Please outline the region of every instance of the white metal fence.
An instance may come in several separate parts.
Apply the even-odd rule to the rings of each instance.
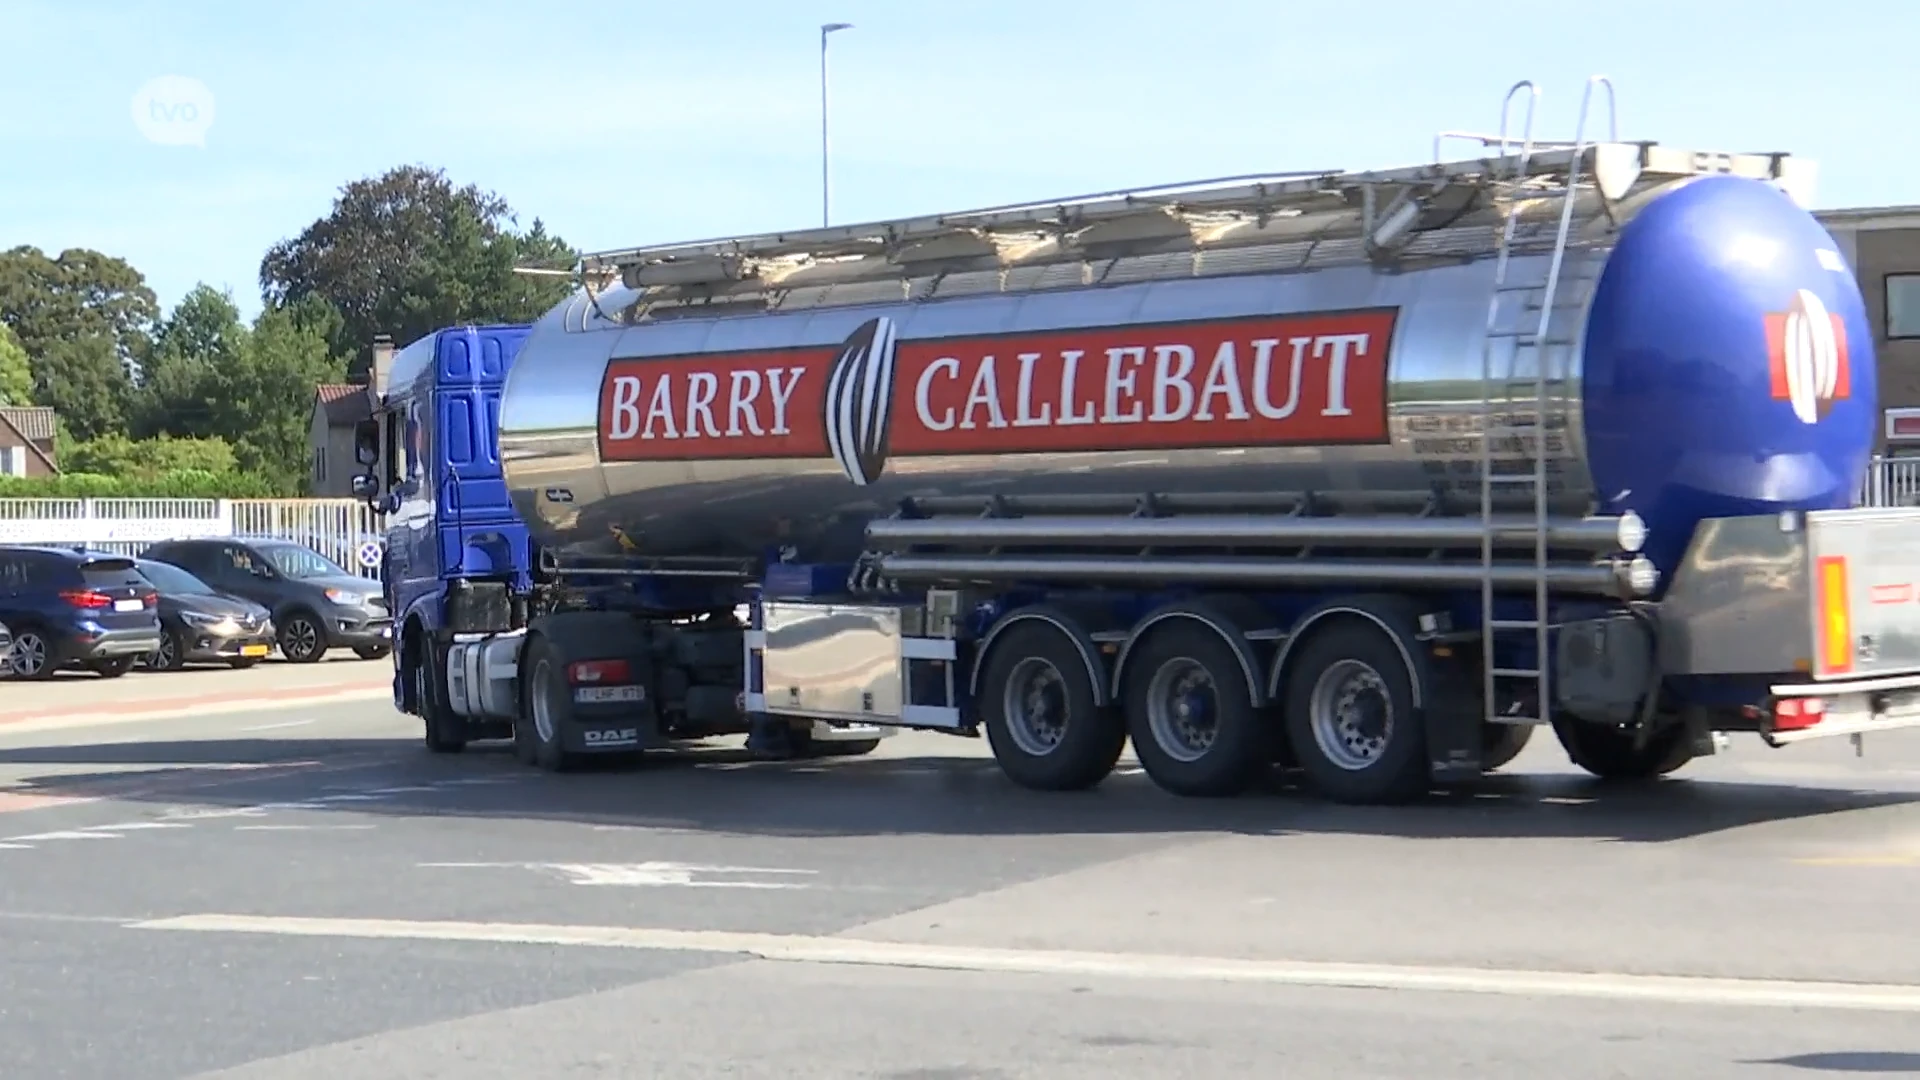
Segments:
[[[1878,457],[1872,462],[1860,499],[1861,506],[1920,506],[1920,456],[1897,457]]]
[[[73,545],[80,544],[131,555],[160,540],[226,536],[270,536],[306,544],[350,570],[368,578],[378,577],[383,529],[379,516],[353,499],[0,498],[0,543]]]

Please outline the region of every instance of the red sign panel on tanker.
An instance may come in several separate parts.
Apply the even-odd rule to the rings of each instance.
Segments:
[[[599,431],[603,461],[833,457],[856,484],[872,483],[890,458],[1035,452],[1102,452],[1299,445],[1350,445],[1386,443],[1389,358],[1397,311],[1381,309],[914,340],[898,338],[893,319],[870,319],[838,347],[612,360],[602,386]]]

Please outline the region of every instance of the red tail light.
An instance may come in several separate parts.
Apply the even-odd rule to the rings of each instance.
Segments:
[[[97,609],[111,607],[113,598],[101,592],[90,590],[64,590],[59,593],[61,598],[74,606],[86,609]]]
[[[569,682],[576,684],[596,684],[601,683],[620,684],[629,681],[630,669],[627,661],[618,659],[582,661],[569,664],[567,670]]]
[[[157,606],[158,596],[154,591],[142,594],[141,598],[145,607],[152,608]]]
[[[1824,720],[1825,710],[1825,700],[1820,698],[1804,698],[1800,699],[1781,699],[1774,706],[1774,731],[1800,730],[1816,726]]]

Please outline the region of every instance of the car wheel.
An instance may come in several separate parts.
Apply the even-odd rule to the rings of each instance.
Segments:
[[[52,654],[51,642],[36,629],[28,629],[15,632],[11,655],[13,676],[23,680],[38,681],[50,678],[59,665]]]
[[[167,630],[163,632],[160,646],[146,658],[148,667],[157,671],[178,671],[184,667],[185,644],[176,630]]]
[[[322,659],[328,648],[325,633],[314,616],[300,611],[288,617],[279,628],[278,641],[280,651],[285,659],[294,663],[312,663]]]

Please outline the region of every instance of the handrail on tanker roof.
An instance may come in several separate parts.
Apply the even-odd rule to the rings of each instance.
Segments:
[[[1292,217],[1351,214],[1360,194],[1370,188],[1426,188],[1561,176],[1573,172],[1603,178],[1622,174],[1625,186],[1725,171],[1762,179],[1782,179],[1786,153],[1744,154],[1682,150],[1642,141],[1571,144],[1535,143],[1528,151],[1391,169],[1341,173],[1315,172],[1256,174],[1110,192],[892,220],[610,250],[583,255],[579,265],[582,272],[612,271],[703,258],[775,259],[785,257],[878,254],[913,243],[965,234],[981,236],[998,231],[1038,233],[1083,228],[1156,210],[1190,214],[1221,213]],[[1796,158],[1796,167],[1812,168],[1812,162]]]

